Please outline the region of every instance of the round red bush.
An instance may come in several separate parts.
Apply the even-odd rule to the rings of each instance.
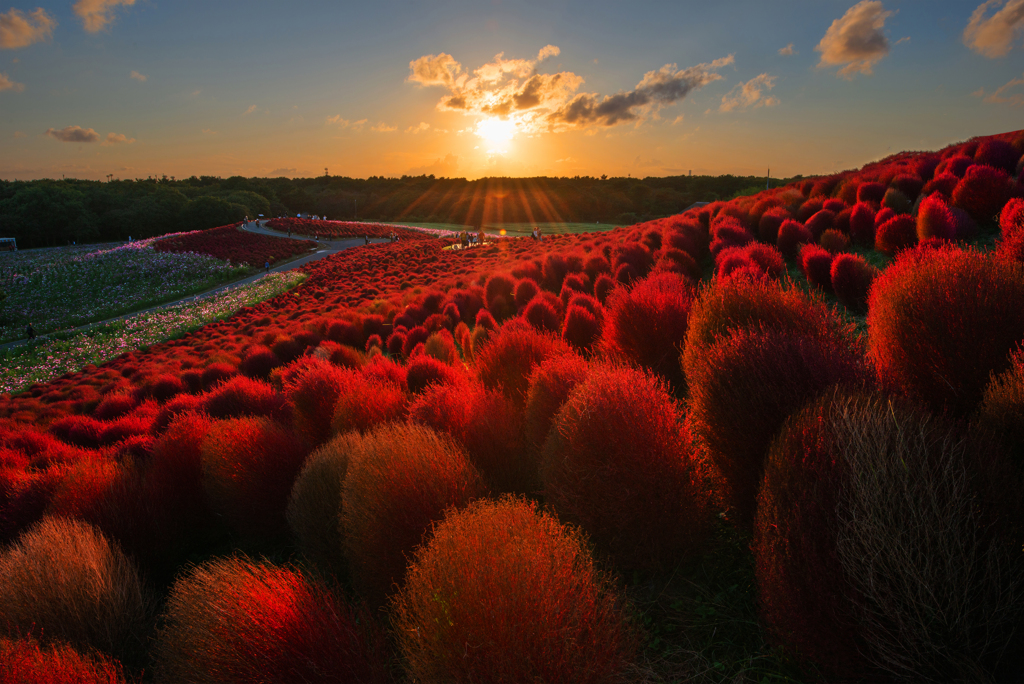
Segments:
[[[782,224],[779,229],[776,245],[780,252],[788,259],[794,259],[797,255],[801,244],[813,242],[813,235],[804,225],[797,221],[787,219]]]
[[[343,487],[341,519],[345,549],[354,586],[374,605],[381,605],[403,580],[406,568],[406,557],[422,542],[432,523],[441,520],[446,509],[465,505],[484,494],[486,489],[482,479],[464,451],[449,438],[440,436],[428,428],[414,425],[392,425],[378,427],[365,436],[349,464]]]
[[[571,352],[569,346],[557,338],[540,332],[526,325],[509,324],[503,327],[497,335],[491,339],[479,355],[475,354],[478,377],[488,389],[498,389],[520,409],[524,406],[529,383],[529,378],[535,367],[548,358]]]
[[[561,315],[559,310],[557,297],[552,301],[541,295],[531,300],[523,311],[523,316],[528,323],[540,332],[557,333],[561,326]]]
[[[579,524],[588,532],[600,549],[611,554],[619,567],[633,569],[665,569],[698,555],[709,529],[709,489],[701,477],[701,467],[688,447],[689,440],[680,435],[681,417],[677,405],[659,380],[638,369],[598,367],[577,385],[559,410],[544,446],[541,469],[545,498],[564,519]]]
[[[479,501],[463,511],[451,511],[435,529],[431,540],[413,557],[405,587],[393,604],[395,629],[410,678],[417,681],[482,682],[548,682],[552,684],[594,684],[616,680],[634,657],[637,642],[625,617],[622,600],[608,578],[595,567],[583,536],[526,501],[504,498],[498,501]]]
[[[303,367],[301,371],[289,381],[285,388],[284,393],[291,410],[292,424],[297,435],[304,439],[312,448],[328,441],[332,433],[332,421],[337,400],[343,389],[356,375],[355,371],[343,369],[328,362],[317,359]]]
[[[435,358],[424,354],[413,359],[407,364],[406,380],[410,393],[419,394],[426,390],[429,386],[437,384],[452,385],[459,385],[465,383],[465,374],[459,370]]]
[[[860,255],[850,254],[840,254],[832,262],[830,276],[832,288],[841,304],[855,314],[861,315],[867,312],[867,300],[870,287],[880,271],[868,263]]]
[[[1007,202],[1000,214],[999,221],[999,225],[1002,237],[1006,239],[1018,234],[1024,233],[1024,198],[1013,198]]]
[[[545,361],[537,367],[531,377],[524,417],[525,434],[527,448],[539,453],[545,442],[556,414],[571,392],[589,374],[589,365],[583,358],[575,354],[565,354]]]
[[[913,217],[905,214],[900,214],[888,220],[877,228],[875,240],[875,249],[886,254],[893,255],[900,251],[913,246],[917,243],[917,226]]]
[[[160,681],[215,681],[227,683],[308,681],[387,682],[381,639],[367,619],[337,599],[328,587],[294,569],[253,562],[241,556],[211,560],[193,569],[172,586],[163,617],[164,626],[154,647],[155,669]]]
[[[969,168],[954,190],[952,196],[952,203],[965,211],[978,221],[994,220],[1011,196],[1012,182],[1008,174],[998,169],[983,165],[976,165]]]
[[[818,240],[823,232],[832,228],[835,218],[835,213],[827,209],[823,209],[816,213],[807,220],[804,227],[809,230],[814,240]]]
[[[827,292],[831,292],[832,288],[831,277],[831,267],[834,256],[829,252],[816,244],[811,243],[801,247],[799,258],[800,269],[811,284]]]
[[[991,373],[1001,373],[1009,367],[1009,354],[1024,338],[1024,273],[1018,265],[999,261],[975,251],[949,247],[907,252],[886,269],[876,281],[869,298],[868,325],[869,354],[882,381],[917,398],[936,410],[948,409],[959,415],[967,415],[977,406]]]
[[[937,194],[924,198],[920,204],[917,217],[917,234],[920,241],[935,238],[943,240],[955,240],[955,219],[946,202]]]
[[[1021,155],[1010,143],[996,138],[988,138],[980,143],[974,155],[974,161],[978,164],[988,165],[1012,175],[1016,173],[1017,162]]]
[[[880,204],[885,196],[886,188],[882,183],[872,182],[867,182],[858,186],[856,199],[858,203],[871,203]]]
[[[285,397],[275,391],[271,384],[241,376],[237,376],[221,383],[204,398],[203,410],[211,416],[217,418],[232,418],[246,416],[263,416],[281,418],[285,413]]]
[[[516,284],[514,295],[514,300],[517,308],[522,309],[539,293],[540,289],[538,285],[532,279],[524,278]]]

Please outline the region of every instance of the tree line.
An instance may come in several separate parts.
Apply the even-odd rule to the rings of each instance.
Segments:
[[[168,177],[104,182],[81,180],[0,181],[0,237],[16,237],[19,248],[124,240],[225,225],[248,217],[313,214],[340,220],[449,223],[472,226],[491,223],[597,222],[624,225],[678,213],[698,201],[713,201],[755,192],[765,187],[765,177],[723,175],[633,178],[553,177],[521,178],[490,177],[474,180],[425,176],[390,178],[376,176],[365,179],[330,176],[297,179],[195,176],[180,180]]]

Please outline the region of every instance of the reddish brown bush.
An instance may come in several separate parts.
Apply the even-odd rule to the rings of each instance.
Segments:
[[[884,383],[916,397],[937,411],[948,409],[959,415],[967,415],[978,405],[990,375],[1006,370],[1010,366],[1009,354],[1024,338],[1024,276],[1019,265],[999,261],[975,251],[949,246],[905,253],[884,271],[871,290],[867,322],[868,326],[869,353],[880,378]]]
[[[521,310],[540,292],[540,288],[534,280],[528,278],[524,278],[517,283],[514,292],[514,301],[517,308]]]
[[[98,654],[86,655],[65,644],[58,644],[48,647],[42,647],[36,641],[29,639],[11,640],[0,638],[0,682],[12,684],[123,684],[125,679],[120,666],[115,662]]]
[[[863,358],[852,339],[846,338],[802,335],[786,330],[744,331],[720,339],[694,364],[690,385],[690,424],[693,434],[705,448],[725,480],[738,522],[750,526],[762,474],[763,460],[772,439],[788,415],[835,384],[858,386],[867,381]]]
[[[246,353],[239,366],[239,372],[253,379],[267,379],[273,369],[281,365],[281,361],[268,347],[261,345],[253,345]]]
[[[692,283],[677,274],[657,273],[640,282],[630,290],[620,290],[609,299],[607,316],[601,343],[603,350],[610,356],[643,366],[667,379],[678,393],[685,394],[686,383],[678,361],[681,346],[686,334],[690,309],[695,295]]]
[[[527,305],[523,312],[523,317],[529,322],[532,327],[541,332],[552,333],[557,333],[561,326],[561,314],[558,299],[549,293],[543,293],[551,297],[538,296],[533,298]]]
[[[952,203],[967,212],[977,221],[985,221],[994,220],[1011,196],[1012,182],[1008,174],[998,169],[984,165],[976,165],[969,168],[952,193]]]
[[[488,390],[478,383],[457,386],[433,386],[411,405],[409,411],[410,419],[427,426],[440,433],[449,435],[465,448],[470,460],[483,476],[492,491],[532,493],[538,489],[537,460],[524,451],[522,416],[503,394],[495,390]]]
[[[500,390],[521,410],[525,403],[530,375],[535,367],[548,358],[571,351],[568,345],[557,338],[541,333],[528,326],[511,324],[503,327],[498,335],[490,339],[487,345],[479,355],[474,352],[477,368],[477,375],[487,388]]]
[[[397,634],[410,677],[417,681],[445,681],[465,683],[481,681],[521,682],[540,681],[556,684],[585,684],[614,681],[634,657],[636,643],[619,598],[608,578],[599,572],[588,554],[586,540],[574,529],[562,527],[552,516],[539,512],[533,504],[506,497],[499,501],[481,501],[460,512],[452,512],[435,528],[432,538],[414,557],[404,589],[393,604]]]
[[[816,213],[807,220],[804,227],[809,230],[814,240],[818,240],[822,234],[827,230],[832,229],[835,218],[835,213],[827,209],[823,209]]]
[[[862,201],[857,203],[852,209],[850,216],[850,235],[854,243],[862,246],[873,247],[875,242],[875,218],[876,210],[874,205]]]
[[[1011,144],[1005,141],[993,138],[989,138],[980,143],[974,157],[975,163],[987,165],[1001,170],[1011,175],[1015,174],[1018,160],[1021,155]]]
[[[590,353],[601,335],[603,328],[605,311],[603,306],[595,299],[587,295],[577,295],[571,300],[564,319],[561,333],[563,340],[582,353]]]
[[[406,371],[406,381],[411,394],[420,394],[430,386],[437,384],[452,385],[460,385],[465,383],[466,379],[465,374],[461,368],[457,369],[435,358],[424,354],[416,357],[407,364]]]
[[[404,578],[407,555],[422,542],[432,523],[441,519],[446,508],[465,505],[486,492],[482,478],[464,451],[449,438],[440,436],[429,428],[411,425],[381,426],[365,436],[349,463],[343,487],[341,517],[345,552],[354,585],[371,603],[379,606]]]
[[[952,240],[956,238],[956,232],[955,218],[947,205],[939,195],[926,197],[920,204],[917,217],[917,234],[920,241],[935,238],[943,240]]]
[[[760,241],[772,245],[776,244],[777,239],[780,227],[785,220],[792,218],[792,214],[786,209],[782,207],[775,207],[765,212],[758,221],[758,237]]]
[[[103,399],[93,412],[93,417],[98,420],[106,421],[115,419],[130,413],[138,405],[138,400],[133,396],[129,394],[110,394]]]
[[[658,379],[637,369],[598,367],[576,386],[560,409],[544,446],[541,472],[546,499],[565,520],[580,524],[603,550],[611,554],[619,567],[652,569],[672,567],[700,552],[710,522],[708,484],[701,479],[701,469],[680,432],[680,414],[674,401]]]
[[[893,255],[902,250],[913,246],[917,241],[917,228],[913,217],[902,213],[888,220],[876,228],[875,249],[889,255]]]
[[[1024,233],[1024,198],[1014,198],[1007,202],[1000,214],[999,223],[1001,234],[1004,239],[1010,238],[1017,234]]]
[[[811,243],[801,247],[799,258],[799,265],[807,280],[814,286],[827,292],[832,291],[831,276],[831,267],[834,255],[816,244]]]
[[[870,286],[880,271],[868,263],[860,255],[848,254],[841,254],[832,261],[830,276],[832,288],[841,304],[855,314],[864,314],[867,310],[867,300]]]
[[[880,205],[885,195],[886,187],[882,183],[872,182],[860,184],[857,190],[857,203],[872,202]]]
[[[236,376],[219,385],[206,396],[203,407],[206,413],[215,418],[229,418],[247,416],[260,416],[282,418],[285,414],[285,397],[275,391],[271,384],[241,376]]]
[[[912,206],[911,200],[902,192],[895,188],[888,188],[882,201],[883,206],[892,210],[898,215],[908,214],[911,210]]]
[[[327,442],[332,433],[332,422],[338,398],[346,386],[355,375],[355,371],[343,369],[328,362],[316,359],[307,365],[286,385],[284,394],[291,409],[292,424],[297,435],[306,441],[311,448]]]
[[[155,644],[155,668],[161,682],[219,682],[223,683],[309,681],[386,682],[381,641],[367,620],[335,597],[327,587],[293,569],[258,563],[240,557],[213,560],[197,567],[173,584],[164,615],[164,625]]]
[[[82,650],[96,649],[121,658],[127,655],[136,657],[144,641],[147,622],[147,600],[137,570],[121,550],[93,526],[77,521],[47,517],[21,536],[18,541],[4,550],[0,557],[0,629],[12,636],[30,635],[48,644],[66,642]]]
[[[788,219],[782,223],[779,229],[776,245],[779,250],[786,258],[791,259],[795,258],[799,250],[800,245],[812,242],[814,237],[809,230],[802,224],[794,220]]]
[[[249,417],[214,422],[201,446],[204,489],[212,506],[238,532],[255,538],[280,535],[287,531],[284,514],[292,484],[308,452],[300,440],[282,427],[266,418]]]
[[[589,372],[589,366],[583,358],[574,354],[567,354],[547,360],[538,366],[531,376],[524,417],[526,447],[539,454],[542,448],[558,411],[576,385],[583,381]]]

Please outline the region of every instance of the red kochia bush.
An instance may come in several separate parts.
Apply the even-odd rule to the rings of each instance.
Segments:
[[[533,327],[542,332],[558,333],[561,323],[559,300],[549,293],[544,293],[552,298],[541,296],[534,297],[527,305],[523,312],[523,316]]]
[[[1004,207],[1000,214],[999,221],[999,225],[1002,236],[1005,239],[1024,232],[1024,198],[1012,198]]]
[[[294,569],[250,561],[243,557],[215,559],[193,569],[173,585],[164,614],[165,625],[155,644],[155,669],[161,682],[221,682],[225,683],[338,681],[343,682],[387,682],[382,645],[365,615],[361,616],[339,600],[326,586]]]
[[[658,379],[638,369],[598,367],[573,390],[559,411],[544,446],[541,469],[545,498],[563,518],[581,525],[601,549],[612,554],[619,567],[653,569],[671,567],[699,552],[709,527],[709,488],[701,477],[701,467],[690,450],[687,438],[680,434],[680,415],[676,404]]]
[[[1017,162],[1021,155],[1009,142],[993,138],[982,140],[975,153],[974,157],[975,163],[989,165],[1012,175],[1016,172]]]
[[[877,227],[875,241],[875,249],[890,255],[894,255],[899,251],[912,246],[917,242],[917,228],[913,217],[905,214],[899,214]]]
[[[567,354],[544,361],[536,368],[531,376],[525,411],[524,424],[527,448],[538,454],[542,449],[556,415],[574,388],[588,376],[590,366],[583,358],[575,354]]]
[[[917,218],[917,233],[919,241],[924,241],[931,238],[936,238],[944,240],[952,240],[956,238],[956,230],[955,219],[947,204],[937,195],[932,195],[922,200],[919,207]]]
[[[977,406],[991,373],[1001,373],[1010,366],[1009,354],[1024,338],[1024,273],[1019,265],[996,260],[976,251],[947,247],[905,253],[884,271],[871,290],[867,322],[870,355],[881,381],[919,399],[935,410],[951,409],[956,415],[967,415]]]
[[[248,416],[282,417],[285,405],[285,397],[276,392],[270,384],[242,376],[237,376],[220,384],[206,397],[203,408],[211,416],[217,418],[226,418]]]
[[[435,384],[456,385],[464,383],[465,375],[462,371],[426,354],[415,357],[407,366],[406,380],[411,394],[420,394],[430,386]]]
[[[594,684],[616,680],[635,655],[636,641],[625,617],[620,598],[608,578],[596,568],[588,552],[586,541],[578,531],[561,526],[556,519],[523,500],[504,498],[498,501],[479,501],[463,511],[451,511],[412,560],[404,590],[393,603],[396,630],[410,679],[425,682],[546,682],[552,684]]]
[[[49,647],[41,647],[35,640],[25,639],[11,640],[0,638],[0,682],[12,684],[122,684],[126,681],[118,664],[98,654],[86,655],[65,644],[59,644]]]
[[[277,424],[265,418],[242,418],[215,422],[201,445],[204,489],[215,511],[224,516],[237,531],[253,537],[280,535],[286,532],[284,513],[292,484],[308,451],[296,437]]]
[[[779,229],[776,245],[780,252],[787,258],[791,259],[795,258],[798,252],[800,245],[812,242],[814,237],[809,230],[802,224],[796,220],[787,219],[782,224]]]
[[[1019,554],[1020,485],[1003,453],[984,438],[958,424],[935,419],[914,406],[882,396],[847,398],[840,395],[805,409],[784,428],[768,458],[754,542],[762,612],[775,638],[797,655],[817,662],[828,674],[905,681],[979,680],[1001,681],[1014,678],[1021,665],[1022,636],[1017,628],[1024,613],[1020,590],[1024,575],[1024,561]]]
[[[952,204],[966,211],[977,221],[993,220],[1011,196],[1012,182],[1008,174],[998,169],[984,165],[976,165],[969,168],[954,190],[952,196]]]
[[[562,332],[562,338],[574,348],[584,353],[590,353],[594,344],[600,337],[603,327],[605,309],[595,298],[585,295],[575,295],[569,304],[563,321]]]
[[[807,280],[813,285],[827,292],[831,291],[832,287],[830,274],[833,256],[830,252],[815,244],[802,245],[799,256],[799,265]]]
[[[868,379],[862,356],[853,339],[819,334],[813,337],[785,330],[760,331],[744,329],[716,342],[694,366],[690,383],[689,413],[691,430],[717,466],[725,481],[740,524],[749,525],[752,521],[757,491],[761,480],[763,459],[771,440],[788,415],[835,384],[860,385]]]
[[[557,338],[541,333],[528,326],[513,322],[504,326],[497,335],[491,338],[486,346],[479,354],[475,354],[478,377],[487,388],[500,390],[521,410],[525,403],[530,375],[535,367],[548,358],[570,352],[568,345]]]
[[[378,428],[366,435],[351,458],[343,486],[341,520],[346,554],[354,586],[373,604],[380,606],[405,574],[406,558],[421,541],[433,522],[440,520],[448,507],[463,506],[486,493],[482,479],[464,451],[449,438],[440,436],[429,428],[410,425],[391,425]]]
[[[875,206],[865,202],[858,202],[852,209],[850,217],[850,236],[855,243],[862,246],[873,247],[875,242],[875,217],[876,211]]]
[[[434,385],[411,405],[409,410],[410,420],[426,425],[438,432],[450,435],[465,448],[471,461],[484,477],[493,492],[533,493],[538,487],[537,462],[524,451],[522,418],[520,414],[505,396],[496,390],[487,390],[479,382],[456,386]]]
[[[306,440],[312,448],[327,441],[332,433],[332,421],[337,400],[350,378],[356,375],[355,371],[345,370],[325,361],[315,359],[301,369],[285,388],[285,395],[292,412],[292,424],[297,435]]]
[[[629,290],[619,290],[610,298],[601,346],[611,356],[639,364],[667,379],[679,394],[685,394],[686,383],[678,361],[681,344],[685,338],[688,324],[688,318],[694,297],[694,288],[687,278],[671,273],[652,274]]]
[[[841,304],[855,314],[864,314],[867,310],[867,299],[870,286],[879,273],[878,269],[868,263],[860,255],[850,254],[840,254],[832,262],[830,276],[832,288]]]

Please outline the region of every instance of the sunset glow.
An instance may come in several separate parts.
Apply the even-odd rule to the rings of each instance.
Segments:
[[[480,121],[477,125],[476,130],[476,134],[485,140],[492,147],[487,152],[502,153],[507,153],[508,144],[513,138],[517,132],[517,128],[515,122],[508,120],[504,120],[497,118],[491,118]]]

